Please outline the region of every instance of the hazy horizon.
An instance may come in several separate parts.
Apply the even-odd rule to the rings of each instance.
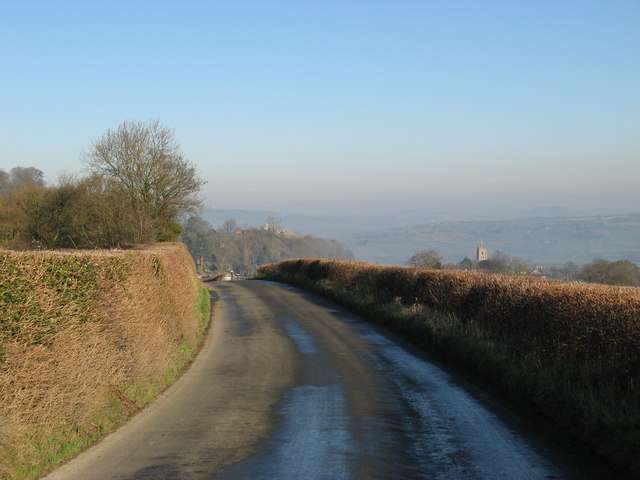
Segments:
[[[0,21],[0,48],[5,74],[0,77],[0,168],[35,166],[52,182],[61,172],[81,172],[80,155],[107,131],[127,120],[145,121],[156,118],[173,131],[184,153],[207,182],[202,192],[206,207],[318,212],[370,212],[409,209],[446,212],[501,212],[555,205],[570,209],[633,212],[640,203],[640,60],[636,51],[640,41],[640,2],[594,2],[420,1],[236,2],[22,2],[5,0]]]
[[[567,216],[620,215],[640,213],[640,202],[602,202],[585,200],[584,202],[577,201],[550,203],[532,200],[519,203],[499,201],[488,201],[484,199],[480,204],[471,200],[444,202],[429,202],[410,204],[395,203],[355,202],[348,203],[328,202],[298,202],[294,204],[263,202],[241,202],[214,204],[205,202],[203,210],[217,210],[266,212],[273,215],[311,215],[332,216],[353,215],[374,216],[379,213],[389,215],[413,212],[428,215],[450,215],[460,218],[467,217],[488,220],[496,217],[503,218],[507,217],[516,218],[520,215],[533,215],[538,211],[544,211],[543,216]],[[559,214],[553,214],[552,210],[559,210]]]

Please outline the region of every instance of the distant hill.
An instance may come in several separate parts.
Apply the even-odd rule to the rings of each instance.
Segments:
[[[347,260],[353,259],[353,253],[338,242],[316,237],[306,234],[297,234],[283,228],[276,221],[265,225],[267,217],[263,218],[264,211],[245,212],[240,210],[231,212],[237,214],[222,220],[222,225],[229,219],[236,222],[221,226],[219,221],[217,226],[210,221],[194,215],[186,221],[181,239],[187,246],[200,272],[227,272],[232,270],[236,273],[249,275],[253,273],[257,266],[292,258],[331,258]],[[257,224],[265,227],[257,227],[246,222],[245,226],[238,225],[238,219],[245,221],[252,218],[260,219]]]
[[[233,219],[236,221],[239,226],[245,226],[260,227],[265,224],[267,219],[271,217],[281,218],[281,214],[277,212],[264,210],[221,209],[205,209],[202,214],[202,218],[211,224],[215,228],[221,226],[226,220]]]
[[[205,209],[202,213],[202,218],[215,227],[220,227],[227,219],[234,219],[239,226],[250,226],[258,228],[263,226],[269,217],[273,217],[280,221],[284,227],[296,233],[313,235],[329,239],[341,236],[386,228],[406,227],[424,223],[439,221],[466,220],[474,217],[468,215],[464,216],[446,213],[432,213],[410,210],[403,210],[392,212],[359,214],[350,212],[333,214],[323,213],[286,213],[264,210],[218,209]]]
[[[332,215],[326,214],[281,213],[272,211],[240,210],[206,210],[202,216],[217,228],[228,218],[235,218],[239,225],[262,226],[268,217],[274,217],[282,222],[283,227],[297,233],[303,233],[337,241],[352,251],[356,259],[373,263],[401,265],[416,251],[433,248],[439,250],[446,262],[459,262],[465,257],[475,258],[476,247],[482,239],[490,254],[498,249],[512,256],[517,256],[532,264],[549,266],[560,265],[570,261],[580,265],[590,262],[595,258],[614,260],[622,259],[640,263],[640,214],[614,215],[585,215],[579,210],[550,206],[509,214],[503,213],[477,220],[468,214],[430,213],[410,210],[362,214],[344,213]]]
[[[520,218],[543,217],[582,217],[589,216],[589,212],[582,210],[572,209],[556,206],[544,206],[525,211],[516,216]]]
[[[351,249],[357,259],[384,264],[402,264],[417,250],[432,248],[439,250],[447,261],[458,262],[466,256],[474,258],[476,249],[481,239],[491,252],[500,250],[512,256],[520,257],[529,263],[551,266],[571,261],[579,265],[590,262],[595,258],[614,260],[623,259],[640,263],[640,214],[632,215],[550,218],[540,217],[501,221],[481,221],[437,222],[402,228],[386,229],[336,238]]]

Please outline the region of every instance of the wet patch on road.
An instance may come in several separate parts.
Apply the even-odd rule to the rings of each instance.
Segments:
[[[411,456],[419,460],[423,478],[440,480],[475,479],[535,479],[564,478],[558,469],[529,446],[524,439],[509,429],[495,416],[455,383],[449,375],[437,366],[413,355],[393,341],[372,330],[367,326],[358,329],[360,336],[372,344],[372,362],[397,386],[395,407],[404,423],[403,430],[412,437]]]
[[[298,386],[289,389],[284,395],[278,413],[280,418],[277,429],[268,440],[260,453],[232,467],[218,478],[230,480],[249,479],[292,479],[310,478],[322,480],[353,479],[355,470],[353,444],[347,412],[347,402],[344,390],[314,338],[289,315],[278,315],[279,323],[291,339],[302,358],[302,374]]]
[[[218,478],[227,480],[254,479],[300,479],[305,478],[322,480],[353,479],[354,475],[352,444],[349,429],[349,420],[346,416],[346,401],[342,390],[338,385],[324,386],[308,386],[293,387],[286,394],[280,412],[282,417],[281,426],[269,440],[263,452],[233,467]]]
[[[279,315],[278,320],[280,324],[285,330],[287,334],[294,342],[297,348],[301,354],[306,355],[318,354],[320,353],[314,338],[310,335],[291,317],[287,315]]]

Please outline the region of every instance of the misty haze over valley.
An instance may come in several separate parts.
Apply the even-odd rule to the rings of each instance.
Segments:
[[[425,249],[436,249],[441,253],[445,262],[457,263],[466,257],[475,258],[477,246],[482,242],[492,252],[499,250],[509,255],[519,257],[531,265],[558,266],[570,261],[580,265],[590,262],[596,258],[640,262],[640,214],[618,213],[612,210],[598,209],[585,210],[556,207],[542,207],[524,211],[472,214],[462,212],[442,213],[412,210],[357,213],[302,213],[266,210],[206,209],[202,217],[216,227],[232,217],[238,224],[259,227],[270,217],[277,218],[285,228],[295,233],[303,233],[338,241],[353,252],[356,260],[380,264],[403,265],[414,252]]]

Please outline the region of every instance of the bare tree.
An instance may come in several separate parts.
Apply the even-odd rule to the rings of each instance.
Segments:
[[[458,264],[458,268],[461,270],[473,270],[475,266],[475,262],[468,257],[466,257]]]
[[[489,260],[482,261],[478,263],[479,270],[489,273],[509,275],[521,275],[526,274],[529,270],[529,265],[525,261],[518,257],[512,257],[499,250],[492,254]]]
[[[410,266],[418,267],[437,268],[442,268],[442,257],[437,250],[433,249],[428,249],[415,252],[409,259],[406,263]]]
[[[42,171],[33,167],[16,167],[11,170],[11,180],[14,187],[24,184],[34,185],[38,187],[45,186],[44,175]]]
[[[578,265],[570,261],[564,264],[562,268],[558,271],[563,277],[563,279],[568,281],[573,280],[579,271]]]
[[[10,182],[10,177],[8,173],[2,169],[0,169],[0,195],[4,195],[8,190]]]
[[[226,231],[228,235],[233,235],[236,230],[237,230],[238,226],[237,221],[234,219],[228,219],[223,223],[222,228]]]
[[[617,285],[640,286],[640,267],[636,264],[627,260],[620,260],[612,262],[602,259],[594,259],[593,263],[585,264],[580,271],[578,277],[581,280],[588,282]]]
[[[33,167],[14,167],[9,173],[2,169],[0,169],[0,195],[6,195],[11,191],[19,187],[26,185],[30,185],[38,187],[42,187],[45,185],[44,176],[42,171]]]
[[[138,241],[169,240],[178,236],[180,232],[176,221],[184,214],[195,211],[202,203],[197,195],[201,187],[205,182],[198,177],[194,166],[184,158],[176,141],[173,132],[161,126],[158,120],[146,123],[138,122],[124,122],[114,131],[109,130],[98,140],[94,142],[90,150],[84,157],[84,163],[92,173],[115,179],[126,193],[130,204],[137,216]]]

